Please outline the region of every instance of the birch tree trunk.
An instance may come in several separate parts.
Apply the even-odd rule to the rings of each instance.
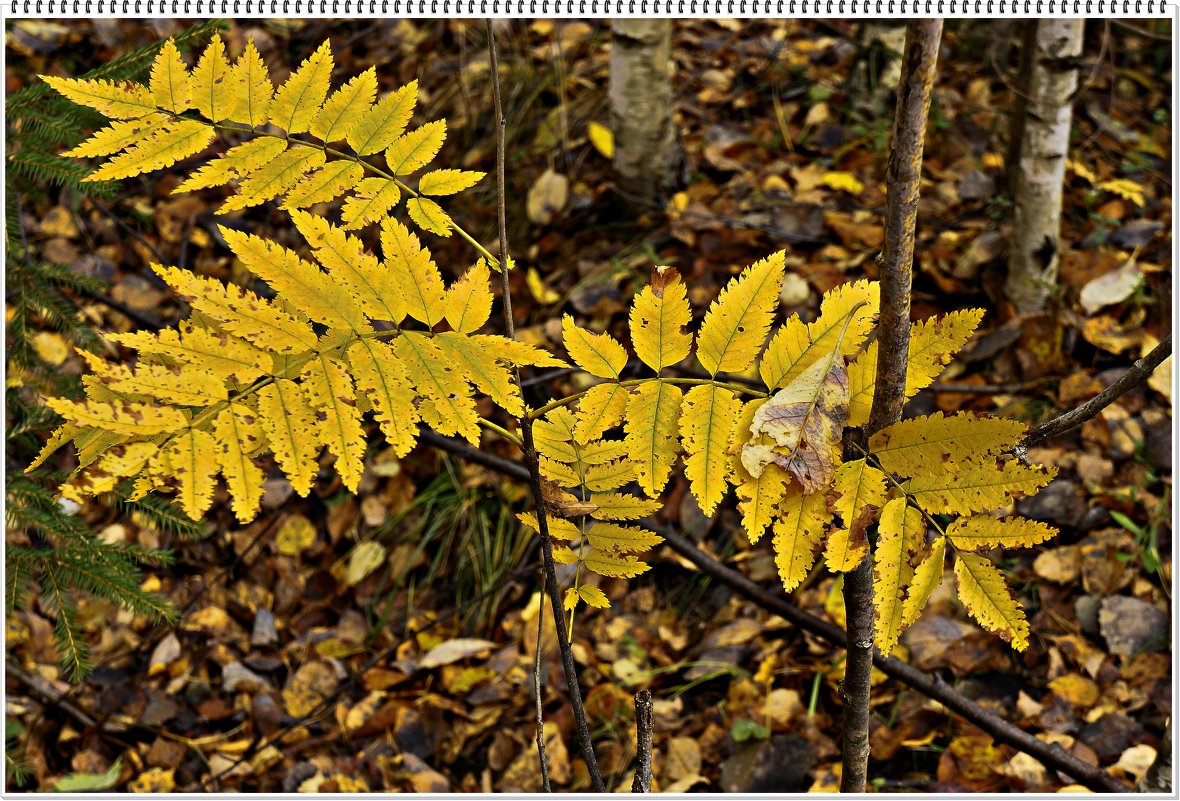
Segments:
[[[624,195],[640,206],[661,205],[675,185],[680,153],[673,117],[673,93],[671,79],[671,19],[619,19],[612,22],[613,39],[610,61],[610,99],[612,111],[614,139],[614,164],[617,185]]]
[[[891,93],[897,88],[901,74],[901,58],[905,34],[905,22],[893,20],[871,20],[861,24],[860,36],[865,58],[853,75],[851,89],[858,109],[871,118],[878,118],[885,112]]]
[[[1009,163],[1014,205],[1012,240],[1009,249],[1009,268],[1005,292],[1020,314],[1033,313],[1043,310],[1057,283],[1064,174],[1071,126],[1073,97],[1078,85],[1078,59],[1082,51],[1084,19],[1041,19],[1034,23],[1025,38],[1019,102],[1013,124]]]

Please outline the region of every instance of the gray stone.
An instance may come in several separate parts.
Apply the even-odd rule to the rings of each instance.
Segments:
[[[1103,599],[1098,616],[1100,631],[1111,653],[1128,657],[1143,651],[1166,651],[1169,645],[1169,614],[1150,603],[1132,597],[1117,595]]]
[[[278,644],[278,635],[275,615],[269,609],[259,608],[255,614],[250,642],[254,646],[272,646]]]
[[[816,761],[815,745],[794,734],[774,736],[764,741],[748,741],[739,745],[732,756],[722,763],[720,784],[724,792],[734,793],[773,792],[777,793],[806,791],[811,782],[810,773]]]
[[[239,662],[232,662],[224,667],[222,671],[222,690],[227,693],[232,694],[240,692],[252,693],[263,689],[266,685],[266,680]]]

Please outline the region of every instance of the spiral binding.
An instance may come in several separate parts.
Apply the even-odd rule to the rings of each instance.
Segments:
[[[82,17],[105,16],[136,17],[190,17],[213,16],[254,17],[489,17],[621,17],[644,16],[669,17],[845,17],[980,16],[987,17],[1108,16],[1137,17],[1172,16],[1166,0],[12,0],[7,4],[10,17]]]

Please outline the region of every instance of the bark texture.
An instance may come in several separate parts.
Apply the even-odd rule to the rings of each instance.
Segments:
[[[1009,161],[1014,207],[1006,295],[1021,315],[1043,310],[1057,283],[1064,171],[1068,151],[1073,99],[1078,85],[1078,59],[1082,51],[1084,19],[1037,19],[1026,32],[1016,115],[1013,122]]]
[[[671,79],[671,41],[672,21],[667,19],[619,19],[612,22],[613,38],[610,61],[610,96],[614,137],[614,165],[617,185],[625,197],[638,206],[661,206],[675,186],[681,157],[673,116],[674,96]]]
[[[890,154],[886,172],[887,193],[884,248],[880,258],[881,297],[878,333],[879,348],[873,402],[863,438],[899,420],[904,405],[910,326],[910,298],[923,148],[942,25],[942,20],[915,20],[906,25],[904,50]],[[844,577],[843,591],[847,616],[848,652],[841,696],[844,704],[841,792],[865,792],[869,751],[870,682],[874,642],[873,573],[871,555]]]

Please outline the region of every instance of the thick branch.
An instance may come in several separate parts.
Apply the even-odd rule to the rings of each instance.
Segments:
[[[650,793],[652,781],[653,733],[654,727],[652,698],[649,690],[641,690],[635,694],[636,750],[636,764],[631,793]]]
[[[1172,335],[1170,331],[1163,340],[1150,352],[1144,357],[1140,359],[1122,376],[1101,393],[1080,406],[1030,431],[1021,444],[1026,447],[1035,445],[1047,439],[1058,436],[1078,426],[1095,417],[1104,409],[1124,394],[1147,380],[1153,372],[1172,352]]]
[[[1009,745],[1036,758],[1048,767],[1059,770],[1092,789],[1104,792],[1125,792],[1129,789],[1097,767],[1083,762],[1058,746],[1046,743],[966,698],[949,685],[893,657],[883,657],[877,652],[872,661],[884,673],[943,705],[994,737],[997,742]],[[729,587],[748,600],[837,647],[846,648],[847,636],[839,627],[799,609],[780,595],[771,593],[739,573],[723,565],[671,529],[643,524],[660,534],[671,549],[691,562],[703,573]],[[522,464],[481,451],[464,442],[423,430],[421,441],[514,479],[528,481],[529,473]]]
[[[878,335],[879,346],[873,401],[864,437],[898,421],[904,407],[910,328],[910,299],[923,148],[942,25],[941,20],[916,20],[907,24],[902,68],[890,154],[886,172],[887,193],[884,249],[880,257],[881,295]],[[863,792],[867,778],[869,745],[870,684],[874,637],[873,573],[871,555],[844,576],[843,593],[847,612],[848,648],[845,676],[841,684],[843,716],[842,792]]]
[[[593,749],[593,743],[585,715],[575,661],[563,622],[563,606],[561,601],[541,484],[539,461],[533,438],[532,420],[526,413],[519,420],[524,460],[528,474],[528,481],[536,510],[543,561],[544,582],[553,612],[556,635],[583,756],[595,792],[604,792],[605,788]],[[515,338],[509,279],[510,260],[507,239],[506,212],[505,130],[506,124],[501,98],[496,47],[492,23],[488,19],[487,32],[493,96],[496,118],[497,156],[496,160],[498,201],[497,206],[503,296],[502,301],[506,338]],[[514,380],[518,388],[520,384],[519,369],[514,368]],[[538,739],[538,748],[543,747],[543,734]]]

